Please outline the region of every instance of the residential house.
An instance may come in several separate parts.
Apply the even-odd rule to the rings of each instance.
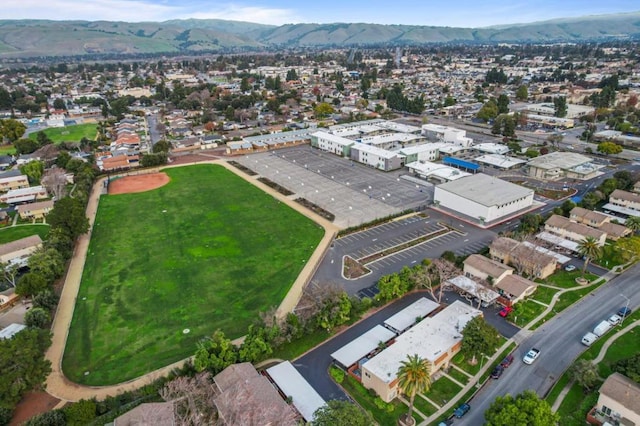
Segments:
[[[31,220],[42,219],[53,209],[54,204],[54,200],[49,200],[45,201],[20,205],[17,207],[17,211],[21,219],[26,220],[33,219]]]
[[[616,189],[610,194],[609,199],[609,203],[618,206],[633,210],[639,213],[636,215],[640,215],[640,194]]]
[[[640,425],[640,385],[627,377],[619,373],[612,373],[604,382],[600,388],[598,400],[596,406],[588,413],[587,418],[588,423],[599,425]]]
[[[24,267],[30,255],[42,246],[42,240],[37,234],[14,241],[0,245],[0,263],[5,263],[16,264]]]
[[[0,174],[0,191],[4,192],[15,189],[27,188],[29,186],[28,177],[22,174],[21,170],[11,170]]]
[[[494,284],[494,287],[498,289],[498,292],[501,296],[500,303],[510,306],[533,294],[537,288],[537,284],[532,281],[515,274],[509,274],[501,280]]]
[[[559,215],[554,214],[545,222],[545,230],[550,233],[565,239],[579,243],[583,241],[588,237],[592,237],[597,241],[599,246],[604,246],[607,236],[606,232],[579,223],[573,222],[567,218]]]
[[[507,276],[513,273],[514,269],[502,263],[478,254],[471,254],[464,262],[463,273],[469,278],[475,277],[487,281],[491,284],[497,283]]]
[[[573,221],[587,225],[607,233],[607,238],[614,240],[627,236],[632,232],[630,229],[622,225],[611,222],[611,216],[599,212],[593,211],[579,207],[576,207],[571,210],[569,218]]]
[[[408,355],[417,355],[429,363],[432,374],[448,366],[450,361],[460,350],[462,338],[462,331],[468,322],[473,318],[482,315],[482,311],[476,309],[460,301],[456,301],[435,315],[424,319],[399,336],[395,342],[369,360],[362,364],[362,383],[366,388],[374,390],[383,401],[389,402],[399,395],[397,372],[399,368]]]
[[[141,404],[129,411],[116,418],[113,422],[113,426],[141,426],[145,425],[164,426],[173,426],[177,425],[175,418],[175,408],[173,402],[159,402],[157,403],[145,403]]]
[[[520,242],[507,237],[498,237],[489,246],[491,258],[505,264],[512,265],[519,274],[524,274],[528,276],[543,279],[554,273],[557,268],[558,263],[555,257],[549,254],[537,249],[537,247]]]
[[[42,186],[36,186],[32,187],[11,190],[4,194],[0,195],[0,201],[9,204],[17,204],[27,202],[32,202],[38,199],[43,199],[48,197],[46,189]]]
[[[220,393],[214,401],[218,411],[219,418],[224,425],[251,425],[255,424],[293,426],[297,425],[298,417],[291,407],[285,401],[267,378],[259,374],[250,362],[230,365],[214,377],[214,383]]]
[[[139,164],[139,155],[118,155],[114,156],[105,158],[98,162],[98,164],[101,170],[108,171],[127,169],[138,166]]]

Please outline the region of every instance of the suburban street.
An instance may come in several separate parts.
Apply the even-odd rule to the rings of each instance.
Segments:
[[[637,289],[640,272],[640,263],[636,265],[622,275],[615,278],[578,302],[523,339],[515,338],[520,343],[514,354],[516,359],[499,380],[490,381],[470,402],[472,409],[463,419],[454,421],[456,425],[479,425],[484,423],[484,412],[497,397],[509,394],[515,395],[527,389],[534,389],[541,397],[546,394],[565,369],[569,367],[575,358],[587,349],[580,341],[583,335],[592,329],[599,322],[607,318],[626,304],[629,297],[629,307],[635,310],[640,306],[640,293]],[[521,361],[523,356],[532,346],[542,350],[539,358],[533,365],[526,365]],[[529,332],[524,331],[520,334],[525,335]]]

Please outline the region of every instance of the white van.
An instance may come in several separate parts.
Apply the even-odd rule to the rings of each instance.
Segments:
[[[593,333],[599,337],[603,335],[607,332],[613,327],[612,324],[607,321],[602,321],[594,328]]]
[[[585,345],[586,346],[590,346],[597,340],[598,336],[593,333],[589,332],[585,334],[581,341],[581,343]]]

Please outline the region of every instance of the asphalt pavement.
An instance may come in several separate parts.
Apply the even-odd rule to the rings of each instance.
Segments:
[[[516,395],[528,389],[532,389],[542,397],[547,394],[555,382],[580,354],[587,349],[581,342],[581,337],[599,322],[606,319],[626,304],[628,297],[630,307],[635,310],[640,306],[640,294],[637,290],[638,281],[640,276],[640,264],[637,264],[626,272],[610,281],[562,312],[533,332],[524,331],[514,338],[521,343],[514,353],[517,360],[507,369],[499,380],[490,381],[470,402],[472,409],[464,418],[455,421],[455,425],[480,425],[484,423],[484,413],[497,396],[502,396],[507,394]],[[537,361],[530,365],[526,365],[521,361],[524,355],[532,346],[540,349],[541,353]]]

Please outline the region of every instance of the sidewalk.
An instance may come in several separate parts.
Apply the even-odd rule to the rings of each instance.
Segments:
[[[87,233],[79,237],[65,278],[65,282],[51,329],[53,336],[51,345],[44,356],[50,361],[52,371],[46,381],[46,392],[63,401],[75,401],[94,398],[101,399],[144,386],[180,367],[190,358],[185,359],[126,382],[109,386],[86,386],[71,382],[64,375],[61,365],[69,329],[72,319],[92,230],[105,178],[101,178],[95,183],[88,201],[86,212],[90,225]],[[337,226],[307,209],[253,178],[234,168],[221,159],[193,164],[216,164],[222,166],[315,222],[325,230],[325,235],[303,269],[279,307],[277,313],[283,316],[292,311],[301,296],[304,286],[312,276],[338,230]],[[162,167],[186,167],[190,164]]]

